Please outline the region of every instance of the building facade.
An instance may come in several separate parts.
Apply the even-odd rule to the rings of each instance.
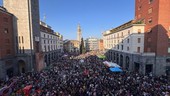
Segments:
[[[152,70],[158,73],[155,74],[163,73],[170,74],[170,61],[169,63],[170,57],[170,45],[169,41],[170,33],[170,15],[169,17],[170,11],[167,9],[170,9],[170,1],[168,0],[136,0],[135,5],[136,3],[135,10],[135,18],[136,22],[141,22],[145,24],[145,38],[144,51],[147,53],[152,53],[156,54],[150,58],[154,58],[153,62],[150,62],[150,64],[147,64],[151,66],[151,70]]]
[[[49,65],[56,60],[59,56],[58,56],[60,52],[59,48],[57,47],[60,46],[60,42],[59,35],[51,29],[51,27],[45,23],[41,21],[40,23],[41,39],[41,43],[42,49],[44,56],[44,63],[45,61],[44,66],[45,67]]]
[[[100,39],[99,42],[99,51],[104,51],[104,48],[103,39]]]
[[[61,33],[56,32],[56,35],[60,37],[59,38],[57,42],[57,48],[61,54],[62,52],[63,54],[63,43],[64,45],[63,40],[63,35],[59,34]]]
[[[133,20],[111,30],[109,30],[103,33],[104,46],[108,53],[107,55],[109,60],[118,64],[123,68],[127,70],[132,70],[141,71],[135,67],[134,66],[131,62],[135,62],[135,58],[134,60],[132,58],[136,56],[144,53],[144,24],[135,24],[133,21]],[[134,61],[130,61],[131,60],[132,60]]]
[[[15,63],[15,57],[16,53],[15,55],[14,44],[14,37],[13,20],[13,15],[11,13],[7,12],[7,11],[4,7],[0,7],[0,34],[1,32],[0,38],[0,42],[1,40],[0,45],[0,79],[1,79],[7,76],[10,77],[12,77],[17,69],[14,67],[16,66]]]
[[[3,4],[7,11],[13,14],[14,16],[13,22],[14,24],[14,33],[15,45],[17,61],[18,71],[19,73],[23,73],[31,71],[36,70],[39,65],[43,63],[43,55],[41,51],[40,38],[40,30],[39,19],[40,21],[39,14],[39,0],[3,0]]]
[[[85,43],[86,47],[87,52],[88,51],[92,51],[99,50],[99,39],[97,38],[89,37],[91,38],[87,38],[85,41],[86,45]]]
[[[78,54],[80,51],[80,42],[77,40],[69,40],[65,42],[64,45],[64,52],[73,53]]]
[[[170,51],[168,51],[170,47],[169,41],[170,33],[170,15],[169,17],[170,11],[167,9],[170,9],[170,1],[168,0],[136,0],[135,13],[135,18],[136,22],[140,22],[145,23],[145,52],[152,52],[154,53],[158,56],[168,56],[170,55]]]
[[[170,28],[170,15],[169,17],[170,11],[167,9],[170,9],[170,1],[168,0],[135,0],[135,19],[133,20],[133,24],[144,24],[144,36],[143,43],[144,44],[140,43],[141,47],[135,48],[137,53],[141,53],[139,54],[133,53],[129,53],[129,55],[126,59],[126,57],[128,54],[127,53],[120,50],[122,46],[124,49],[124,46],[117,44],[115,45],[111,42],[117,42],[119,41],[113,41],[112,36],[108,37],[104,36],[104,34],[109,34],[109,31],[104,33],[103,35],[104,41],[104,47],[108,50],[107,54],[109,59],[113,61],[115,61],[115,57],[116,59],[116,63],[123,65],[122,67],[127,69],[131,71],[137,71],[141,73],[146,74],[152,73],[154,75],[159,75],[170,74],[170,55],[169,57],[170,49],[169,39],[170,33],[169,34]],[[127,47],[127,50],[131,51],[131,48]],[[115,51],[115,48],[119,48],[120,49]],[[129,40],[133,39],[135,37],[131,37]],[[138,30],[142,32],[143,32],[142,30]],[[141,41],[141,39],[136,40]],[[126,55],[122,55],[122,54],[127,54]],[[128,66],[130,67],[125,67]]]

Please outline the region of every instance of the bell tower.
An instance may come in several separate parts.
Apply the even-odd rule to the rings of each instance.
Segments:
[[[82,34],[80,24],[78,24],[77,33],[77,39],[80,43],[81,42]]]

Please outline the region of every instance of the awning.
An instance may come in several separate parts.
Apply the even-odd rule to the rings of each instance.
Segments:
[[[123,72],[123,70],[118,67],[113,67],[115,68],[110,68],[109,67],[110,71],[115,72]]]
[[[111,67],[121,67],[117,64],[112,62],[105,61],[103,62],[106,66]]]

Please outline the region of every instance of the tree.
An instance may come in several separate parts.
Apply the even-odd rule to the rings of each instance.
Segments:
[[[86,51],[84,46],[84,42],[83,38],[81,38],[80,49],[80,54],[84,54]]]

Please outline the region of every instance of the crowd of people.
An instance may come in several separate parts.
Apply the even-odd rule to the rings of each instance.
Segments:
[[[85,62],[80,62],[80,59],[77,59],[65,57],[59,59],[47,69],[40,72],[31,72],[23,74],[16,79],[18,79],[12,91],[11,95],[14,96],[23,96],[24,94],[28,96],[170,96],[170,82],[167,77],[168,76],[162,76],[158,77],[141,75],[142,74],[128,72],[126,71],[119,73],[114,73],[109,70],[109,68],[102,63],[103,61],[99,59],[95,56],[90,56],[83,58]],[[25,88],[27,87],[28,89]]]

